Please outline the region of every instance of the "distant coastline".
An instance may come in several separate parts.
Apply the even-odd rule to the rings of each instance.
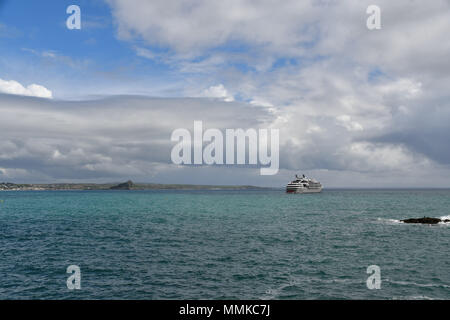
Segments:
[[[179,184],[168,184],[146,183],[135,183],[131,181],[128,181],[123,183],[105,183],[101,184],[91,183],[61,183],[39,184],[19,184],[8,182],[0,182],[0,191],[43,191],[74,190],[159,190],[218,190],[240,190],[263,189],[267,189],[267,188],[248,185],[201,185]]]

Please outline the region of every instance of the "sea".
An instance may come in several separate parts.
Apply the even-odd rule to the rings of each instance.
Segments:
[[[450,299],[450,224],[424,225],[401,223],[401,219],[428,216],[450,219],[450,190],[360,190],[326,189],[320,194],[287,194],[281,189],[262,189],[258,190],[224,190],[74,191],[0,191],[0,299],[385,299]]]

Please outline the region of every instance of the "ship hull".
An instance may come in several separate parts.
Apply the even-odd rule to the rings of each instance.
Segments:
[[[287,188],[286,191],[287,193],[302,194],[316,193],[320,193],[322,190],[322,188],[315,189],[301,188]]]

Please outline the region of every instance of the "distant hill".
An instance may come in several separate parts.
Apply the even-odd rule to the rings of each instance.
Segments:
[[[119,184],[110,188],[112,190],[132,190],[134,187],[134,183],[130,180],[124,183]]]
[[[18,191],[61,190],[148,190],[157,189],[190,190],[230,190],[263,189],[267,188],[248,185],[225,186],[215,185],[166,184],[142,183],[135,183],[130,180],[121,184],[109,183],[101,184],[85,183],[66,183],[44,184],[18,184],[7,182],[0,183],[0,191]]]

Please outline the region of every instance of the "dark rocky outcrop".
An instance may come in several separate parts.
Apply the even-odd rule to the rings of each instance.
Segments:
[[[401,222],[407,223],[411,223],[430,224],[437,224],[441,222],[446,222],[444,223],[450,222],[450,220],[442,220],[438,218],[426,217],[422,217],[424,218],[413,218],[409,219],[401,220]]]
[[[110,188],[112,190],[132,190],[134,186],[134,184],[131,180],[124,183],[119,184]]]

